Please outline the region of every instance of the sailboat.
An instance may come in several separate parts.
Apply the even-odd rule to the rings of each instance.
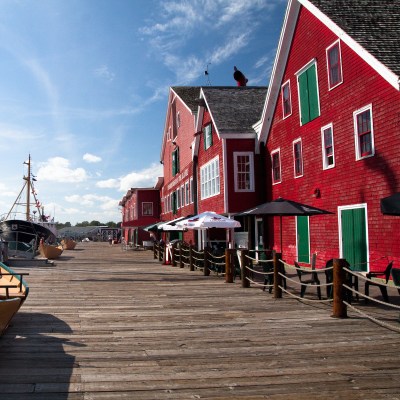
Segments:
[[[31,158],[29,154],[29,160],[24,162],[28,167],[28,171],[27,175],[23,177],[24,183],[20,192],[10,210],[4,219],[0,220],[0,238],[4,241],[8,242],[9,254],[11,255],[14,250],[14,255],[20,256],[28,258],[33,258],[38,247],[40,240],[52,242],[56,241],[56,229],[54,221],[50,220],[50,217],[45,216],[44,210],[37,198],[34,186],[36,180],[31,171]],[[22,216],[18,219],[16,210],[18,206],[25,206],[25,211]],[[26,202],[22,202],[22,195],[25,190],[26,196]],[[31,212],[32,208],[37,208]]]

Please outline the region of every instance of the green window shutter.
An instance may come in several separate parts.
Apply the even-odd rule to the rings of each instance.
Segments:
[[[303,125],[319,116],[320,115],[318,95],[317,81],[316,72],[316,66],[317,65],[313,64],[298,77],[300,97],[301,123]]]
[[[310,121],[310,115],[309,102],[308,97],[309,99],[308,88],[308,82],[307,71],[305,71],[298,77],[300,96],[301,123],[303,125]]]
[[[319,112],[318,91],[317,86],[316,67],[314,63],[307,71],[308,88],[309,100],[309,117],[310,121],[314,119],[319,116]]]
[[[176,151],[176,173],[180,172],[180,163],[179,152],[179,148],[176,148],[175,153]]]
[[[176,191],[172,193],[172,211],[174,215],[177,214],[177,195]]]

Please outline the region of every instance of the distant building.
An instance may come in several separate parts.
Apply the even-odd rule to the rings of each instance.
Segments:
[[[133,243],[137,245],[142,245],[142,242],[150,239],[150,233],[144,230],[145,227],[160,221],[160,189],[162,185],[163,179],[160,177],[154,188],[131,188],[120,202],[120,205],[122,209],[122,238],[124,238],[127,243]]]

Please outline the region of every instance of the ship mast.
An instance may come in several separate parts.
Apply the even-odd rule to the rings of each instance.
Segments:
[[[30,153],[29,155],[28,162],[25,162],[23,163],[28,165],[28,174],[23,178],[26,182],[27,187],[26,194],[26,220],[29,221],[30,217],[30,201],[31,181],[30,179],[31,175],[31,162]]]

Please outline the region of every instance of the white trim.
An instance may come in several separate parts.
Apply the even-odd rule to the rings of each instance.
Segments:
[[[367,266],[369,270],[369,241],[368,224],[368,220],[367,203],[361,203],[359,204],[350,205],[344,206],[338,206],[338,211],[339,243],[339,254],[340,258],[343,258],[342,234],[341,213],[344,210],[349,210],[361,208],[364,208],[365,212],[366,240],[367,265]]]
[[[259,133],[258,142],[267,142],[278,97],[280,92],[281,84],[283,78],[288,57],[291,47],[293,37],[300,8],[300,3],[296,0],[289,0],[287,6],[283,24],[272,71],[269,85],[268,86],[267,94],[261,119],[262,125]],[[259,143],[257,143],[256,152],[259,152]]]
[[[328,91],[330,91],[339,86],[343,83],[343,74],[342,63],[341,48],[341,44],[340,39],[338,39],[326,48],[326,64],[327,68],[328,86]],[[328,54],[329,50],[336,46],[337,44],[339,49],[340,70],[340,74],[341,80],[337,83],[335,85],[331,86],[330,77],[330,70],[329,59]]]
[[[293,164],[293,165],[294,171],[293,169],[295,179],[303,177],[304,173],[303,153],[302,143],[302,139],[300,138],[296,138],[298,139],[293,140],[292,144]],[[296,174],[296,168],[295,149],[295,144],[298,144],[296,143],[300,143],[301,157],[300,162],[301,160],[301,174],[297,175]]]
[[[292,115],[293,111],[293,107],[291,95],[291,83],[290,78],[284,82],[281,86],[281,93],[282,103],[281,101],[282,109],[282,118],[283,120],[287,118]],[[283,88],[287,85],[289,86],[289,97],[290,109],[290,113],[285,116],[284,109],[284,98],[283,94],[284,92]]]
[[[335,158],[334,141],[334,137],[333,122],[321,127],[321,144],[322,158],[323,170],[325,170],[330,169],[335,167]],[[328,165],[325,150],[327,149],[325,148],[324,131],[328,129],[331,129],[332,139],[333,162],[333,164],[332,165]]]
[[[271,167],[272,181],[272,185],[280,184],[282,181],[282,174],[281,159],[280,148],[278,148],[272,151],[271,152]],[[273,159],[273,155],[277,153],[279,153],[279,166],[280,176],[280,180],[275,182],[274,178]]]
[[[338,36],[340,40],[347,44],[354,52],[368,64],[390,84],[397,90],[400,90],[400,86],[399,77],[373,56],[339,27],[308,0],[296,0],[306,8],[318,19],[331,30],[334,34]]]
[[[233,152],[234,162],[234,186],[235,192],[254,192],[255,190],[254,179],[254,159],[253,152],[248,152],[242,151],[244,152]],[[237,162],[238,156],[248,156],[249,158],[250,167],[249,174],[249,182],[250,188],[248,189],[239,189],[238,186],[238,167]]]
[[[213,197],[220,194],[221,188],[221,178],[219,172],[219,156],[216,156],[211,160],[200,167],[200,196],[201,200],[202,200]],[[202,172],[211,166],[214,163],[217,169],[218,173],[219,174],[213,176],[210,181],[206,181],[211,183],[213,179],[217,176],[218,176],[218,190],[212,193],[207,193],[207,195],[206,196],[203,190],[203,179]]]
[[[221,138],[222,142],[222,155],[223,169],[222,167],[224,178],[223,176],[224,188],[224,213],[228,213],[229,211],[229,199],[228,192],[229,194],[228,181],[228,167],[227,158],[228,160],[226,145],[227,147],[227,142],[225,138]],[[221,186],[220,189],[221,191]]]
[[[356,159],[357,161],[374,156],[375,154],[374,136],[373,115],[372,108],[372,104],[367,105],[353,112],[354,135],[355,143]],[[371,125],[371,154],[365,156],[361,156],[361,154],[359,144],[359,139],[357,129],[357,116],[368,110],[370,110]]]

